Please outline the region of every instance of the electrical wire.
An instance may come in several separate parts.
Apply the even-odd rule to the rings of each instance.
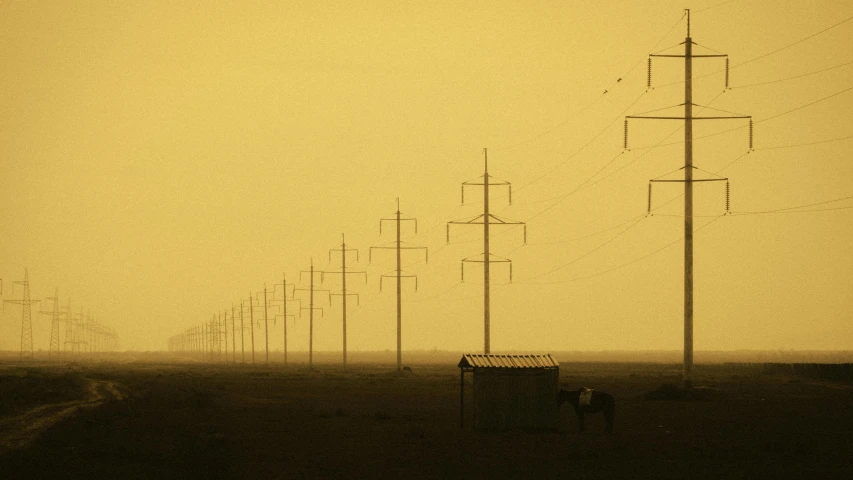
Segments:
[[[765,122],[816,104],[852,90],[853,90],[853,85],[843,90],[834,93],[811,102],[777,114],[769,117],[753,121],[754,124]],[[720,135],[745,128],[749,125],[743,125],[718,132],[705,135],[695,138],[694,141],[701,140]],[[663,144],[659,144],[652,146],[636,147],[632,147],[632,150],[651,149],[663,146],[668,146],[681,144],[684,142],[682,141]]]
[[[790,110],[759,120],[758,120],[753,123],[761,123],[793,112],[811,106],[847,92],[853,90],[853,86],[827,96],[806,104],[802,105]]]
[[[595,135],[590,140],[564,160],[543,174],[535,178],[526,184],[518,188],[517,191],[520,191],[533,185],[563,166],[580,153],[596,140],[609,129],[618,121],[621,120],[625,113],[639,101],[647,92],[644,91],[612,121]]]
[[[691,12],[691,13],[695,14],[699,13],[715,8],[732,3],[739,0],[728,0],[721,3],[698,10]]]
[[[588,251],[582,255],[566,263],[546,272],[525,279],[528,281],[548,275],[571,265],[599,250],[619,238],[638,224],[645,218],[648,218],[645,215],[640,217],[633,223],[611,238],[598,246]]]
[[[579,110],[574,113],[563,121],[548,129],[527,139],[515,143],[508,146],[498,147],[494,150],[500,151],[505,150],[509,150],[518,146],[523,145],[542,137],[554,131],[560,127],[568,123],[590,108],[599,101],[611,90],[630,74],[642,63],[645,58],[639,60],[621,76],[609,86],[591,102]],[[658,41],[651,49],[652,50],[658,46],[681,22],[686,15],[685,12],[675,23]]]
[[[541,282],[534,282],[522,281],[516,283],[519,283],[533,285],[541,285],[562,284],[591,278],[603,275],[623,268],[641,261],[658,253],[674,245],[683,241],[682,237],[675,240],[654,251],[635,259],[612,268],[597,272],[589,275],[577,277],[561,281]],[[695,230],[695,233],[697,233],[718,220],[725,215],[720,215]]]
[[[608,129],[618,120],[635,104],[641,99],[646,92],[644,92],[634,100],[614,121],[609,124],[601,131],[597,134],[587,143],[578,150],[556,166],[541,176],[536,178],[530,182],[518,188],[517,191],[520,191],[532,185],[562,166],[583,150]],[[650,50],[657,48],[681,22],[686,17],[686,11],[658,41]],[[644,61],[645,57],[639,60],[624,74],[615,83],[619,83],[622,78],[626,77]],[[605,94],[602,94],[599,99]]]
[[[853,138],[853,135],[848,136],[830,139],[812,142],[796,144],[778,146],[764,147],[755,150],[769,150],[790,148],[813,145],[838,141],[847,140]]]
[[[731,215],[738,216],[750,215],[765,214],[785,214],[804,213],[819,212],[840,210],[844,210],[853,209],[853,206],[847,206],[843,207],[839,207],[819,209],[804,210],[782,211],[749,212],[732,212]]]
[[[573,242],[593,237],[605,233],[623,226],[645,216],[645,214],[641,214],[617,225],[589,234],[578,237],[576,237],[548,242],[528,243],[527,246],[553,245]]]
[[[733,69],[753,62],[775,54],[804,42],[824,33],[845,23],[853,19],[853,15],[843,20],[811,35],[777,49],[746,61],[733,65],[729,68]]]
[[[746,215],[757,214],[780,213],[800,213],[799,209],[829,204],[843,201],[853,199],[853,195],[845,197],[814,203],[796,206],[763,211],[743,212],[731,212],[731,215]],[[835,209],[842,209],[853,208],[853,206],[846,207],[840,207]],[[822,210],[813,210],[817,212]]]
[[[803,74],[798,75],[775,80],[757,83],[735,86],[729,88],[731,89],[738,89],[766,85],[796,79],[818,74],[849,65],[853,64],[853,61],[843,63],[823,69]]]

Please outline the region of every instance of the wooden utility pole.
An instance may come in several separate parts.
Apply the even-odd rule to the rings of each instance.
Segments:
[[[288,317],[296,317],[292,315],[287,314],[287,301],[300,301],[292,297],[295,293],[293,289],[295,286],[286,282],[286,276],[283,272],[283,279],[282,284],[274,284],[273,298],[273,302],[276,302],[275,297],[275,286],[282,285],[283,291],[282,300],[280,300],[282,304],[283,330],[283,355],[284,365],[286,366],[288,362],[288,351],[287,326],[286,326]],[[288,299],[286,293],[288,285],[292,290],[291,299]],[[301,301],[300,306],[301,308]]]
[[[402,346],[402,336],[401,332],[402,320],[402,278],[415,278],[415,289],[417,290],[417,275],[404,275],[401,267],[402,263],[401,261],[402,257],[401,251],[405,249],[423,249],[426,255],[426,261],[428,261],[428,254],[427,247],[412,245],[403,245],[401,239],[401,222],[408,221],[414,222],[415,228],[415,233],[417,233],[417,220],[413,218],[402,218],[400,210],[399,199],[397,199],[397,210],[393,219],[384,218],[380,219],[380,236],[382,233],[382,222],[389,221],[395,222],[396,228],[396,240],[393,246],[374,246],[370,247],[369,261],[372,261],[372,249],[392,249],[396,250],[396,271],[392,274],[383,274],[380,278],[380,292],[382,289],[382,280],[386,277],[396,277],[397,309],[397,370],[402,371],[402,358],[401,354]]]
[[[367,273],[364,271],[347,271],[346,255],[348,251],[356,253],[356,261],[358,261],[358,249],[347,249],[346,246],[344,234],[342,234],[342,244],[340,249],[329,249],[329,259],[330,263],[332,252],[340,252],[342,257],[341,271],[324,271],[321,280],[324,280],[326,274],[337,274],[341,275],[342,285],[342,293],[332,293],[329,295],[338,295],[342,297],[342,326],[343,330],[342,334],[343,342],[343,365],[344,371],[347,367],[347,296],[355,296],[358,302],[358,293],[347,293],[347,274],[363,275],[367,284]]]
[[[234,306],[232,302],[231,313],[233,314],[231,315],[232,319],[232,363],[236,365],[236,346],[235,327],[235,323]]]
[[[300,281],[303,273],[308,273],[310,277],[309,289],[302,288],[298,288],[293,291],[309,291],[309,307],[306,309],[309,310],[309,368],[313,368],[313,314],[315,309],[320,310],[322,317],[323,313],[323,308],[314,308],[314,291],[324,291],[328,293],[330,290],[316,289],[314,287],[314,280],[316,272],[320,274],[322,279],[323,272],[319,271],[315,272],[312,257],[309,271],[300,271]],[[331,296],[329,293],[329,302],[331,305]],[[305,309],[303,306],[301,310]]]
[[[693,233],[693,186],[694,182],[713,181],[726,181],[728,194],[728,178],[702,179],[694,179],[693,150],[693,120],[716,120],[749,119],[750,131],[750,149],[752,149],[752,116],[740,115],[714,116],[703,116],[697,117],[693,115],[693,106],[700,106],[693,103],[692,70],[693,58],[726,58],[725,88],[728,88],[728,70],[729,62],[727,54],[694,54],[690,28],[690,12],[688,8],[685,12],[687,19],[687,35],[684,42],[685,49],[683,55],[658,54],[650,54],[648,62],[648,79],[647,86],[651,88],[651,73],[652,57],[671,57],[684,58],[685,71],[684,112],[684,116],[647,116],[643,115],[625,116],[625,149],[628,149],[628,119],[677,120],[684,122],[684,180],[651,180],[649,190],[649,209],[651,213],[651,182],[683,182],[685,195],[684,212],[684,300],[683,308],[684,320],[683,384],[692,387],[693,377],[693,323],[694,319],[693,282],[694,273],[693,264]]]
[[[266,365],[269,365],[269,340],[268,317],[268,310],[267,291],[266,284],[264,284],[264,310],[265,332],[265,361]]]
[[[241,353],[242,359],[241,363],[245,364],[245,352],[244,337],[245,329],[243,311],[243,298],[240,301],[240,309],[241,331]]]
[[[223,311],[222,319],[223,317],[224,321],[223,326],[224,333],[224,337],[225,363],[228,363],[228,334],[227,336],[228,328],[228,324],[227,319],[228,321],[227,309]]]
[[[253,312],[254,306],[251,291],[249,295],[250,315],[250,322],[251,338],[252,360],[252,364],[255,365],[255,352],[254,329]]]
[[[484,246],[484,252],[481,260],[470,257],[462,260],[462,279],[464,283],[464,266],[465,262],[482,263],[484,268],[484,354],[490,354],[490,263],[510,263],[510,282],[512,278],[512,271],[511,260],[502,257],[492,258],[497,256],[490,254],[490,225],[524,225],[524,241],[526,245],[526,226],[524,222],[502,219],[490,213],[489,195],[491,186],[509,186],[509,201],[511,205],[511,186],[510,182],[500,181],[496,182],[490,181],[490,176],[488,172],[488,162],[487,149],[484,147],[484,174],[481,181],[463,182],[462,187],[462,201],[464,205],[464,194],[466,186],[483,186],[484,213],[467,221],[453,221],[447,222],[447,242],[450,243],[450,224],[462,224],[466,225],[483,224]]]

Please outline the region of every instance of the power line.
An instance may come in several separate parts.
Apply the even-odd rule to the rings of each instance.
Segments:
[[[806,213],[819,212],[841,210],[853,209],[853,206],[847,206],[845,207],[838,207],[821,209],[803,210],[781,211],[748,212],[733,212],[732,215],[742,216],[745,215],[768,214],[783,214]]]
[[[571,121],[590,108],[599,101],[611,90],[621,83],[623,79],[629,75],[643,62],[644,58],[641,58],[624,73],[613,82],[600,94],[591,102],[577,111],[567,118],[554,126],[544,131],[529,138],[504,147],[499,146],[496,150],[508,150],[535,140],[552,132]],[[650,50],[657,48],[681,22],[686,15],[682,15],[664,35],[652,46]]]
[[[566,263],[541,274],[530,277],[526,280],[531,280],[545,276],[569,266],[594,253],[623,235],[634,227],[643,220],[647,216],[643,216],[636,219],[633,223],[611,238],[605,242],[570,261],[571,262]]]
[[[694,14],[699,13],[715,8],[732,3],[739,0],[728,0],[721,3],[707,7],[703,8],[692,13]]]
[[[519,191],[524,189],[538,182],[564,165],[579,154],[609,129],[632,107],[647,93],[644,91],[615,118],[587,142],[564,160],[543,174],[535,178],[531,181],[517,189]]]
[[[853,15],[843,20],[811,35],[777,49],[767,53],[732,66],[731,68],[739,67],[777,53],[797,45],[820,35],[853,19]]]
[[[844,197],[808,204],[790,207],[781,208],[772,210],[761,211],[747,212],[732,212],[733,215],[765,214],[766,213],[777,213],[811,207],[816,206],[824,205],[843,201],[853,199],[853,195]],[[850,207],[841,207],[844,208],[852,208]]]
[[[538,285],[561,284],[587,279],[603,275],[623,268],[643,260],[660,252],[674,245],[683,241],[682,237],[673,241],[654,251],[635,259],[612,268],[597,272],[589,275],[577,277],[561,281],[541,282],[526,282],[524,281],[516,283],[524,283],[532,285]],[[720,215],[703,225],[695,229],[696,234],[711,224],[724,217],[726,215]]]
[[[803,74],[797,75],[775,80],[757,83],[735,86],[729,89],[737,89],[746,88],[765,85],[782,82],[786,81],[805,77],[822,73],[849,65],[853,64],[853,61],[849,61],[844,63],[823,69]]]
[[[811,106],[829,99],[847,92],[853,90],[853,86],[852,86],[845,89],[803,105],[799,106],[795,108],[760,120],[756,120],[755,123],[761,123],[793,112]]]
[[[573,242],[593,237],[607,232],[618,228],[634,221],[637,219],[645,216],[645,213],[621,223],[596,232],[577,237],[549,242],[528,243],[527,245],[531,246],[548,245],[552,245]]]
[[[444,296],[459,286],[463,284],[462,282],[456,283],[450,288],[436,295],[430,297],[413,300],[406,300],[407,303],[421,303],[430,301],[435,300]]]
[[[790,148],[813,145],[838,141],[847,140],[853,138],[853,134],[848,136],[842,137],[811,142],[806,143],[794,144],[778,146],[764,147],[755,150],[769,150]]]
[[[852,90],[853,90],[853,86],[843,89],[842,90],[808,103],[763,119],[753,121],[754,124],[765,122],[816,104]],[[746,128],[748,125],[742,125],[733,128],[697,137],[693,140],[701,140],[720,135],[741,129]],[[685,143],[682,141],[663,144],[658,144],[653,146],[635,147],[631,147],[632,150],[651,149],[663,146],[668,146],[681,144]],[[848,138],[847,136],[840,139]]]
[[[542,211],[528,218],[527,223],[548,211],[572,195],[585,188],[589,188],[614,175],[642,158],[656,147],[665,145],[661,143],[677,132],[681,127],[677,127],[655,145],[650,147],[645,147],[646,151],[641,154],[621,167],[591,183],[588,183],[619,158],[626,150],[623,150],[573,190],[565,194],[544,201],[558,200],[557,202],[549,206]],[[713,98],[708,104],[713,103],[723,92],[721,91],[718,95]],[[700,112],[711,107],[703,106]],[[543,201],[541,201],[527,203],[538,203]]]

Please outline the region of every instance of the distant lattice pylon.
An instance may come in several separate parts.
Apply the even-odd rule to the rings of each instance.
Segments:
[[[30,295],[28,271],[29,270],[25,269],[25,276],[23,281],[17,281],[13,283],[24,286],[23,299],[5,300],[3,302],[22,305],[22,316],[21,345],[20,358],[23,359],[25,355],[31,360],[33,357],[33,345],[32,332],[31,309],[31,305],[40,301],[38,300],[31,300]]]
[[[58,359],[60,355],[60,332],[61,328],[60,323],[60,317],[66,314],[60,311],[58,293],[58,288],[56,288],[54,297],[47,297],[48,300],[53,300],[53,307],[52,311],[44,311],[38,312],[44,315],[49,315],[52,317],[50,339],[49,354],[49,358],[53,358],[54,356]]]

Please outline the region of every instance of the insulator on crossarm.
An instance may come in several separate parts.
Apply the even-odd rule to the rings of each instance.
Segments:
[[[729,87],[729,59],[730,58],[726,57],[725,62],[725,88],[728,89]]]
[[[749,149],[753,151],[753,122],[752,118],[750,118],[749,123]]]
[[[623,146],[626,151],[628,148],[628,121],[627,117],[624,121],[624,142]]]
[[[730,214],[730,185],[728,179],[726,182],[726,214]]]
[[[651,215],[651,209],[652,189],[652,182],[649,182],[648,189],[648,206],[647,213]]]
[[[647,67],[647,88],[651,88],[651,71],[652,61],[651,57],[648,58]]]

